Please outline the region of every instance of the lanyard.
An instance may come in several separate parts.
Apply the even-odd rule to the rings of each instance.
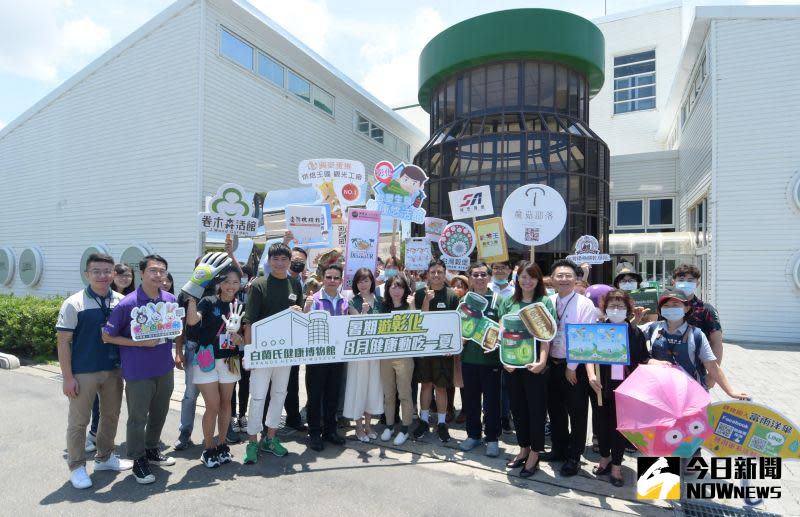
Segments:
[[[97,304],[101,310],[103,314],[105,320],[107,321],[111,313],[111,293],[110,289],[109,292],[105,297],[101,298],[95,295],[91,288],[87,287],[86,292]],[[106,305],[105,300],[108,300],[108,305]]]
[[[560,322],[566,313],[569,306],[573,300],[575,298],[576,294],[574,291],[572,295],[569,299],[565,304],[562,311],[560,312],[557,311],[558,321]],[[556,303],[557,306],[559,304],[557,303]],[[558,302],[558,298],[557,301]]]

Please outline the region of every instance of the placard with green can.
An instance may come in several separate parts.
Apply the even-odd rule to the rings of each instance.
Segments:
[[[525,368],[526,366],[535,362],[538,355],[538,345],[536,340],[528,330],[521,318],[516,314],[502,316],[500,324],[501,329],[500,350],[500,360],[506,366],[514,368]]]

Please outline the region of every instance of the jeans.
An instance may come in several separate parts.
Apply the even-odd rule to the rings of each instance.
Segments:
[[[196,411],[196,404],[199,393],[197,386],[193,383],[193,365],[198,344],[196,342],[187,340],[184,349],[185,364],[184,368],[185,388],[184,395],[181,401],[181,408],[179,432],[189,438],[193,430]]]
[[[476,365],[462,362],[462,374],[464,382],[464,387],[462,391],[464,398],[462,402],[463,409],[466,413],[466,428],[468,437],[478,440],[481,440],[481,400],[485,408],[484,423],[485,442],[497,442],[501,431],[500,417],[501,409],[501,370],[500,366]]]

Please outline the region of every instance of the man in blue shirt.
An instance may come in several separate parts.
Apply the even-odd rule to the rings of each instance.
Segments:
[[[87,472],[84,447],[94,399],[98,394],[102,410],[96,439],[97,449],[94,471],[109,470],[120,471],[132,468],[132,462],[113,455],[114,444],[121,404],[123,384],[119,368],[119,355],[116,347],[107,345],[101,340],[101,331],[113,309],[123,297],[110,288],[114,275],[114,260],[106,254],[92,254],[87,259],[85,273],[90,285],[63,301],[56,324],[58,357],[63,377],[63,393],[69,400],[67,439],[68,461],[71,483],[75,488],[84,489],[93,485]]]

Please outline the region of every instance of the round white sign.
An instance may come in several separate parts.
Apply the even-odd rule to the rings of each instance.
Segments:
[[[505,230],[511,238],[520,243],[531,246],[542,245],[556,238],[562,230],[566,222],[567,216],[567,209],[564,201],[557,191],[547,185],[539,184],[530,184],[518,188],[508,196],[503,206],[502,217]]]

